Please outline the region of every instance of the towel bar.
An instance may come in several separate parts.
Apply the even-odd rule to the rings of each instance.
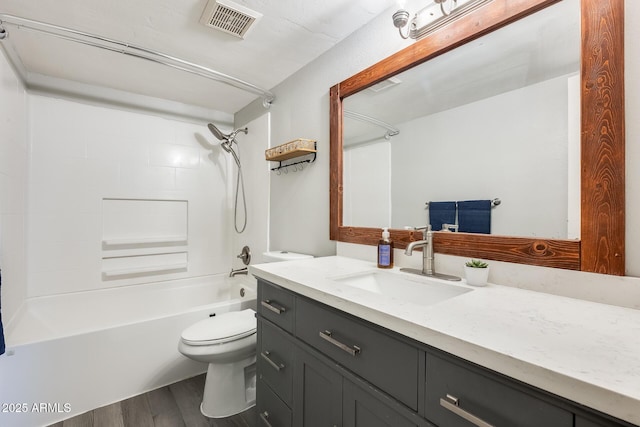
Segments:
[[[501,203],[501,199],[497,198],[494,198],[491,202],[492,207],[495,207],[500,205]],[[429,206],[429,202],[425,202],[425,207],[427,210]]]

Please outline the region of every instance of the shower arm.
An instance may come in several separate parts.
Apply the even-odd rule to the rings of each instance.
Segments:
[[[203,77],[261,96],[263,100],[263,106],[268,109],[275,99],[274,94],[253,84],[206,67],[163,53],[116,40],[56,25],[0,13],[0,42],[8,38],[8,32],[4,26],[6,24],[70,41],[146,60]]]

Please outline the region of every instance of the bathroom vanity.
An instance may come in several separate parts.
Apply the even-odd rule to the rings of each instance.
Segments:
[[[251,266],[251,271],[258,279],[258,301],[257,398],[258,426],[441,426],[556,426],[560,427],[631,426],[640,424],[640,344],[637,338],[640,327],[640,313],[632,310],[494,285],[479,289],[401,273],[377,271],[372,263],[340,257],[329,257],[285,263]]]

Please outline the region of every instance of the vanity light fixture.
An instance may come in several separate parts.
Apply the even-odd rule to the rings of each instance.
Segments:
[[[400,9],[393,14],[393,24],[398,29],[400,36],[404,39],[421,39],[436,30],[473,11],[493,0],[434,0],[432,3],[415,13],[412,19],[409,21],[410,13],[406,10]],[[403,34],[403,28],[409,24],[408,30]]]

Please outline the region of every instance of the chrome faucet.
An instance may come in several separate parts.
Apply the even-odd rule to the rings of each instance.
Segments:
[[[406,272],[453,281],[461,281],[460,277],[438,273],[435,272],[434,262],[433,241],[433,232],[430,224],[422,227],[414,227],[413,230],[422,230],[423,234],[423,240],[415,241],[408,244],[405,250],[405,255],[411,256],[413,251],[417,247],[423,247],[423,263],[422,270],[407,268],[402,268],[399,270]]]

